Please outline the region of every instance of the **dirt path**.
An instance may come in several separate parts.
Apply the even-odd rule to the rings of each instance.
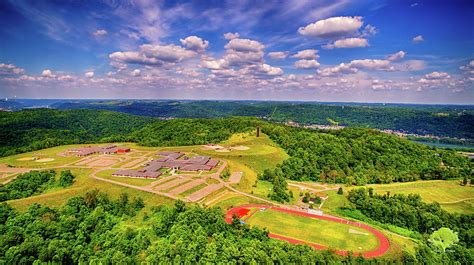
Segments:
[[[373,234],[378,238],[379,242],[379,246],[377,249],[361,253],[354,253],[354,255],[361,255],[366,258],[370,258],[377,257],[384,255],[389,249],[390,245],[389,239],[379,231],[365,224],[358,222],[354,222],[333,216],[325,214],[326,215],[317,215],[306,212],[296,210],[287,208],[275,207],[275,206],[252,204],[231,208],[226,214],[225,219],[227,223],[232,223],[233,215],[243,211],[241,209],[256,208],[268,208],[285,213],[312,218],[316,218],[341,223],[358,227],[364,229],[369,232]],[[293,244],[306,244],[311,246],[316,249],[328,249],[328,247],[312,243],[306,242],[292,238],[280,235],[269,233],[269,237],[272,238],[282,240],[289,242]],[[336,253],[344,256],[349,254],[349,251],[339,250],[335,250]]]
[[[440,204],[454,204],[465,201],[474,200],[474,198],[463,198],[465,199],[455,200],[457,201],[443,202],[437,202]]]

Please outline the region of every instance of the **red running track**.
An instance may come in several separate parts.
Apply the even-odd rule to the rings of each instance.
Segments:
[[[362,253],[354,253],[354,255],[361,255],[366,258],[378,257],[386,253],[390,246],[389,240],[379,231],[363,223],[350,221],[337,217],[326,215],[316,215],[301,211],[265,205],[255,204],[249,204],[230,209],[226,214],[225,220],[228,224],[232,223],[232,218],[234,214],[242,220],[243,218],[247,219],[253,215],[255,211],[247,215],[251,207],[252,208],[270,208],[274,210],[290,214],[312,218],[316,218],[330,221],[337,222],[362,228],[375,235],[379,241],[379,247],[378,249]],[[309,245],[314,248],[320,250],[328,249],[328,247],[291,238],[275,234],[269,233],[269,237],[272,238],[286,241],[295,244],[304,244]],[[347,255],[349,251],[340,250],[336,250],[335,253],[342,255]]]

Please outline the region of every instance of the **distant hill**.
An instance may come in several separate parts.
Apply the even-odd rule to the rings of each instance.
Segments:
[[[450,137],[470,139],[474,139],[474,106],[438,105],[355,103],[323,103],[289,102],[237,101],[177,101],[167,100],[159,101],[137,100],[110,100],[106,101],[80,101],[58,102],[51,105],[51,107],[61,109],[92,109],[116,111],[131,114],[157,117],[190,118],[209,118],[239,116],[249,116],[262,117],[275,121],[293,121],[301,123],[329,125],[332,120],[343,126],[352,126],[382,129],[401,130],[405,132],[423,135],[427,134],[445,137]]]

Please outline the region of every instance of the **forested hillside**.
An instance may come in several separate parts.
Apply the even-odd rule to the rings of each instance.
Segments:
[[[142,129],[133,134],[133,137],[139,144],[147,146],[165,146],[192,145],[212,143],[217,143],[226,140],[233,134],[251,130],[255,130],[256,126],[262,122],[255,118],[247,118],[231,117],[233,118],[219,119],[176,119],[152,123],[146,126]]]
[[[222,210],[217,208],[185,207],[183,202],[177,202],[174,208],[165,206],[154,209],[150,212],[143,212],[140,217],[136,215],[144,206],[140,198],[131,199],[124,193],[119,200],[111,200],[104,194],[91,191],[83,197],[75,197],[70,199],[67,204],[56,210],[34,204],[25,213],[20,213],[5,203],[0,203],[0,264],[28,264],[49,262],[63,264],[97,263],[106,264],[135,264],[139,263],[164,264],[226,263],[253,264],[302,264],[319,263],[324,264],[355,263],[386,264],[387,260],[382,259],[378,260],[365,261],[361,258],[347,257],[332,254],[326,251],[317,251],[308,246],[296,245],[269,239],[266,231],[237,224],[230,225],[225,222]],[[394,260],[397,257],[387,257]]]
[[[162,101],[116,100],[118,101],[88,102],[81,101],[75,102],[62,102],[52,105],[60,109],[96,109],[117,111],[131,114],[161,117],[194,118],[208,118],[238,116],[251,116],[271,118],[272,121],[294,121],[302,123],[308,123],[329,125],[331,120],[336,121],[340,125],[364,127],[383,129],[402,130],[410,133],[429,134],[446,137],[453,137],[474,139],[474,110],[473,106],[407,105],[392,104],[384,105],[380,104],[326,103],[278,102],[244,101]]]
[[[458,178],[471,175],[472,167],[468,159],[457,155],[454,151],[434,150],[428,147],[391,135],[368,129],[354,129],[348,128],[341,130],[322,132],[318,132],[278,125],[264,126],[264,131],[277,143],[285,149],[291,157],[280,166],[285,177],[295,180],[306,180],[363,185],[369,183],[388,183],[396,181],[410,181],[417,180]]]
[[[290,158],[281,165],[282,175],[289,179],[333,182],[363,185],[367,183],[387,183],[395,181],[409,181],[423,179],[438,179],[457,178],[467,176],[471,173],[472,167],[468,159],[458,155],[453,151],[436,150],[395,136],[368,129],[358,129],[348,128],[341,130],[324,132],[290,127],[264,121],[251,117],[238,117],[214,119],[177,119],[164,121],[147,117],[136,116],[105,111],[81,110],[60,111],[59,110],[30,110],[11,113],[0,113],[0,155],[4,156],[64,144],[123,141],[131,141],[147,146],[172,146],[217,143],[227,139],[234,133],[243,132],[255,129],[257,125],[289,154]]]
[[[0,112],[0,156],[4,156],[66,144],[81,143],[129,141],[131,133],[142,128],[145,125],[155,120],[154,118],[129,115],[115,112],[88,110],[77,110],[61,111],[45,109],[37,109],[33,110],[25,110],[17,112]]]

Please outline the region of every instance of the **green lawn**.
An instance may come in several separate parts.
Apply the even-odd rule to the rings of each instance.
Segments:
[[[459,184],[459,180],[433,180],[431,181],[421,181],[401,183],[386,184],[368,185],[373,188],[375,192],[382,194],[388,191],[392,194],[398,193],[405,194],[415,193],[420,195],[425,202],[439,202],[442,208],[448,211],[470,214],[474,213],[474,186],[462,186]]]
[[[345,250],[356,252],[363,252],[376,249],[379,243],[377,239],[374,235],[363,229],[357,227],[330,221],[305,217],[284,213],[270,209],[263,211],[258,211],[246,221],[248,224],[257,226],[262,228],[266,228],[272,233],[300,240],[325,246],[332,249]],[[356,231],[364,234],[354,233]]]
[[[10,201],[6,201],[10,204],[20,210],[25,210],[33,203],[39,203],[54,208],[66,203],[69,198],[76,196],[84,196],[89,190],[98,189],[99,191],[108,193],[110,197],[117,199],[121,193],[128,193],[131,198],[138,196],[144,199],[147,207],[165,204],[172,204],[173,200],[156,194],[129,188],[94,179],[90,175],[92,171],[91,169],[76,168],[70,168],[71,171],[76,178],[74,184],[70,187],[63,189],[57,189],[49,190],[42,194],[26,198]],[[57,171],[66,170],[62,168],[61,169],[57,169]]]

